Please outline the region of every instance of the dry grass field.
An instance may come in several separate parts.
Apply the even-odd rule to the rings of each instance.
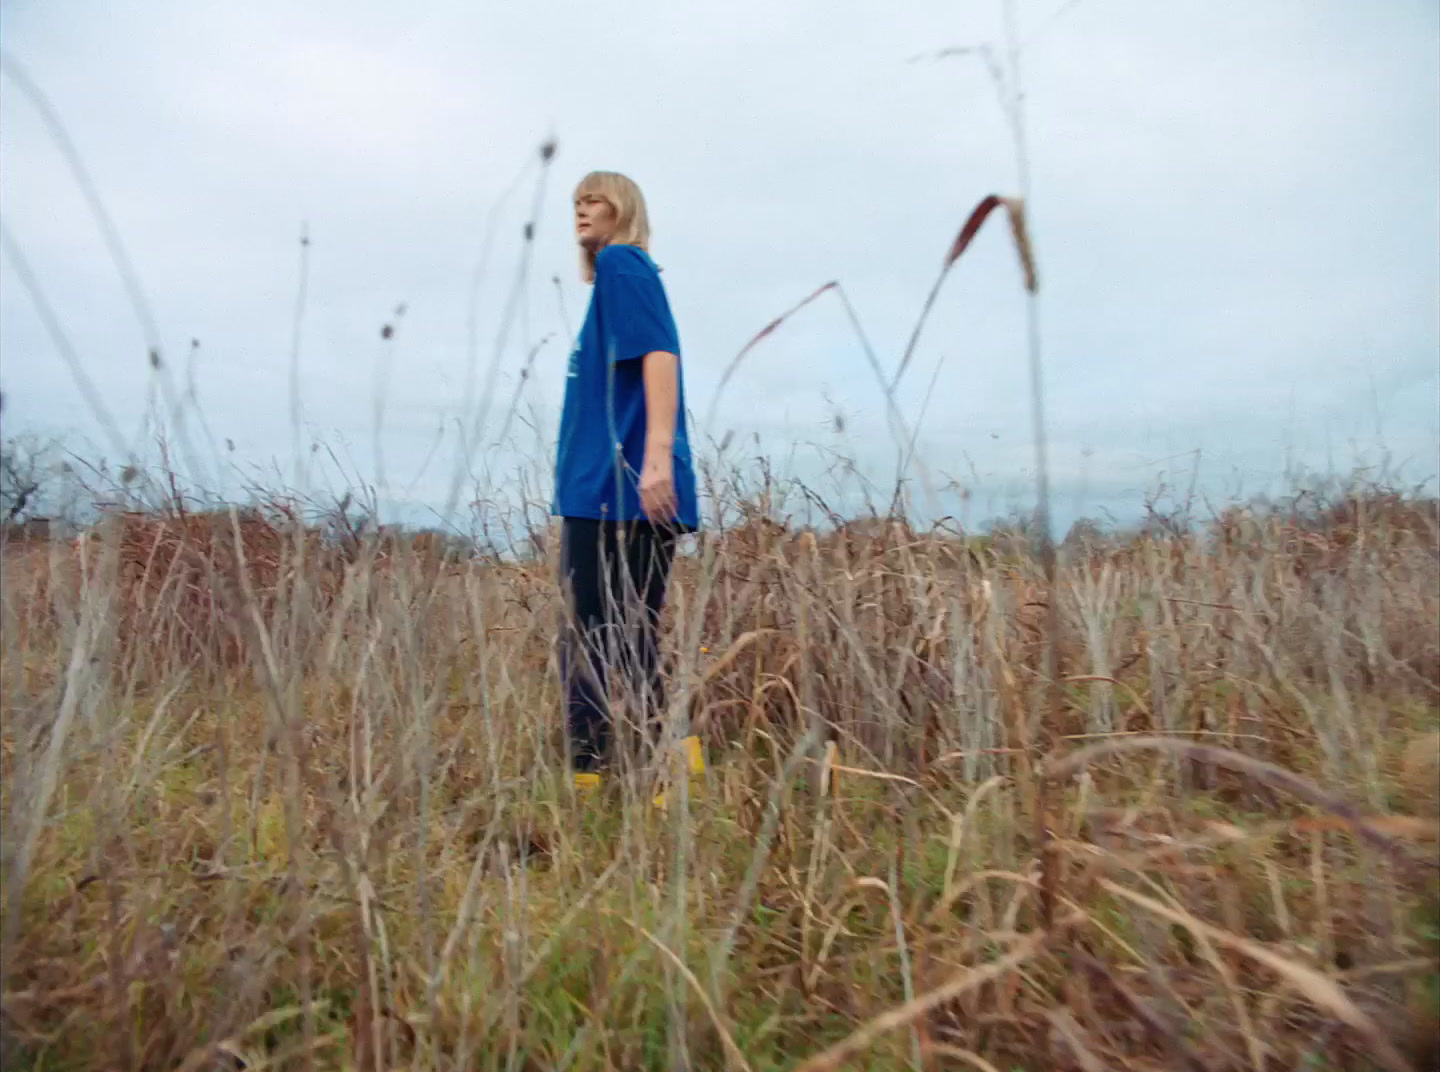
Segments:
[[[705,538],[678,564],[666,640],[673,664],[672,733],[688,720],[707,750],[704,776],[631,752],[601,793],[576,798],[565,773],[552,640],[561,605],[550,560],[455,560],[406,540],[332,548],[277,514],[115,515],[79,539],[5,546],[3,608],[3,1027],[6,1069],[706,1070],[1392,1069],[1435,1067],[1440,943],[1436,783],[1440,736],[1440,523],[1436,503],[1369,489],[1290,512],[1235,508],[1193,531],[1066,547],[1053,594],[1025,541],[921,531],[890,519],[815,534],[765,516]],[[1052,594],[1055,680],[1045,679]]]

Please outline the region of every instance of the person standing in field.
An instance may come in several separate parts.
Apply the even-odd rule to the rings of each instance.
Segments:
[[[614,172],[592,172],[578,184],[573,199],[582,278],[593,287],[587,314],[569,359],[557,451],[554,514],[561,519],[561,574],[567,597],[568,621],[561,647],[561,669],[572,764],[577,788],[597,787],[613,746],[613,719],[608,697],[612,668],[622,673],[636,701],[638,723],[651,727],[664,707],[657,633],[678,535],[699,528],[697,493],[688,435],[678,334],[658,268],[649,255],[650,229],[644,198],[634,181]],[[698,741],[686,739],[693,769],[699,769]]]

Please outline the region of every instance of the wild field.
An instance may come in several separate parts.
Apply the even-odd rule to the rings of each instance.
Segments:
[[[1280,510],[1236,507],[1194,528],[1066,544],[1053,587],[1025,538],[914,530],[898,518],[801,531],[757,502],[739,525],[707,533],[677,566],[666,641],[674,662],[667,739],[698,732],[709,762],[703,776],[632,746],[602,792],[577,798],[566,775],[552,640],[561,607],[551,560],[458,559],[398,537],[332,546],[278,512],[116,514],[80,537],[3,548],[4,1037],[6,1069],[700,1070],[1395,1069],[1436,1067],[1440,910],[1436,857],[1440,698],[1438,503],[1370,488]]]

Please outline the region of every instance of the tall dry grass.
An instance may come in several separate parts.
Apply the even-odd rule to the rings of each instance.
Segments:
[[[1440,909],[1435,866],[1440,592],[1436,503],[1370,490],[1294,511],[1234,508],[1195,532],[1073,544],[1057,573],[1059,714],[1042,701],[1047,587],[1026,542],[916,531],[900,517],[800,530],[757,503],[679,562],[666,626],[673,681],[670,721],[702,735],[711,765],[701,780],[637,752],[600,797],[575,799],[565,776],[552,643],[561,605],[549,559],[461,561],[399,540],[330,545],[284,512],[115,516],[77,541],[6,545],[3,600],[4,1026],[6,1068],[660,1069],[689,1068],[1417,1068],[1433,1058]]]

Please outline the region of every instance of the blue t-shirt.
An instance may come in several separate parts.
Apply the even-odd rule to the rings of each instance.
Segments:
[[[593,293],[577,343],[570,355],[557,452],[553,515],[591,519],[632,521],[646,519],[637,491],[646,438],[646,409],[642,358],[650,352],[665,351],[680,356],[678,335],[657,267],[645,251],[629,244],[604,246],[596,257]],[[684,389],[681,374],[673,449],[673,475],[678,509],[675,521],[687,529],[699,528],[696,485],[687,430]]]

